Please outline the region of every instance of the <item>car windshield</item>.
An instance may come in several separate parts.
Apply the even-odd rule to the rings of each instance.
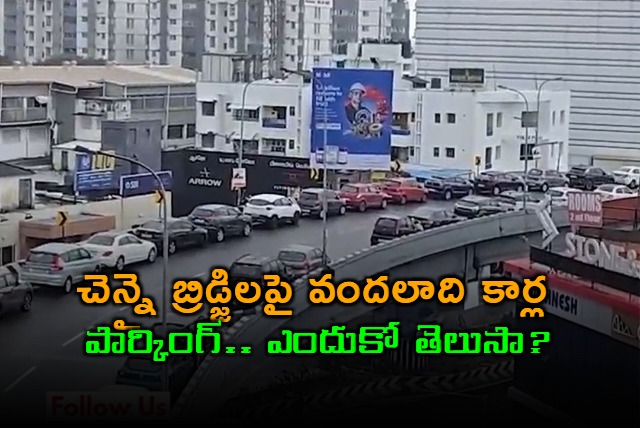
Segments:
[[[214,211],[209,209],[200,208],[196,208],[191,214],[192,217],[203,218],[208,218],[213,216],[214,215]]]
[[[612,192],[614,190],[615,186],[611,185],[602,185],[599,187],[599,191],[600,190],[608,192]]]
[[[586,167],[572,167],[570,170],[570,172],[575,173],[584,173],[586,171]]]
[[[396,225],[396,221],[395,219],[387,218],[382,218],[378,219],[375,225],[375,230],[385,230],[394,229]]]
[[[385,187],[392,187],[390,188],[400,187],[401,185],[401,183],[397,181],[388,180],[390,181],[385,181],[384,184]]]
[[[255,278],[262,277],[262,271],[260,266],[255,265],[251,264],[246,264],[236,263],[231,266],[230,275],[231,277],[240,278]]]
[[[159,231],[163,230],[163,225],[162,221],[157,220],[154,220],[146,222],[141,226],[141,228],[154,230]]]
[[[564,197],[564,192],[557,190],[550,190],[548,193],[549,196],[554,197]]]
[[[480,203],[476,201],[470,200],[466,200],[465,199],[458,201],[457,205],[464,207],[476,207],[480,205]]]
[[[103,246],[112,246],[114,242],[115,238],[113,236],[101,235],[95,235],[90,238],[87,241],[88,244]]]
[[[347,185],[345,185],[341,187],[341,191],[343,192],[350,193],[358,193],[358,189],[359,190],[356,186]]]
[[[248,203],[251,205],[256,206],[265,206],[272,205],[272,203],[266,200],[258,198],[251,198]]]
[[[319,199],[319,194],[315,193],[307,192],[302,192],[300,196],[300,200],[315,200]]]
[[[287,262],[304,262],[307,258],[305,253],[297,251],[287,250],[283,250],[285,251],[281,251],[278,255],[278,259]]]
[[[40,263],[49,264],[53,263],[57,256],[58,255],[54,254],[43,252],[31,251],[27,258],[27,262]]]
[[[529,176],[541,176],[543,175],[543,171],[533,169],[535,170],[530,170],[528,173]]]
[[[631,172],[634,168],[632,167],[623,167],[619,169],[619,171],[627,173]]]

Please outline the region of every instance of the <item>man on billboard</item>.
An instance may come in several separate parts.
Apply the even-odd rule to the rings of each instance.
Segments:
[[[362,138],[375,138],[380,137],[383,129],[383,116],[387,114],[386,107],[386,101],[378,91],[373,88],[367,90],[360,82],[356,82],[350,88],[345,105],[345,114],[347,119],[351,125],[350,133]]]

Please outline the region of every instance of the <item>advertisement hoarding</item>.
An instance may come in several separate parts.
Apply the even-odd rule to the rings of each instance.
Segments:
[[[325,157],[324,149],[326,136],[326,146],[337,147],[338,152],[336,162],[327,165],[333,168],[348,170],[389,170],[391,158],[393,71],[387,70],[314,68],[313,75],[311,133],[311,167],[322,167]]]
[[[76,171],[74,177],[74,192],[81,193],[91,191],[99,191],[108,190],[113,188],[113,173],[115,165],[115,158],[101,154],[78,153],[76,156]]]
[[[567,199],[569,221],[572,226],[594,227],[598,228],[602,227],[603,222],[602,201],[602,195],[594,192],[568,192]]]
[[[140,174],[125,175],[120,177],[120,195],[123,197],[129,197],[153,193],[155,191],[159,189],[157,181],[154,176],[148,173],[144,173]],[[156,173],[162,182],[165,190],[171,190],[172,182],[172,171],[160,171]]]

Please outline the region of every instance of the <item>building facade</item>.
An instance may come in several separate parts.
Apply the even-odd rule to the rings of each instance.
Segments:
[[[637,119],[640,103],[637,88],[640,81],[640,55],[636,48],[640,41],[640,31],[628,26],[640,18],[635,1],[597,2],[584,0],[576,1],[543,1],[534,8],[521,1],[484,2],[464,0],[434,0],[426,2],[417,2],[416,42],[415,53],[421,77],[447,77],[449,68],[466,67],[485,68],[488,78],[497,85],[507,85],[520,89],[533,89],[546,79],[562,77],[564,81],[551,83],[544,88],[565,88],[571,90],[572,98],[570,145],[571,163],[597,164],[609,168],[633,160],[640,161],[639,125]]]
[[[425,81],[402,72],[404,64],[399,61],[392,67],[391,61],[377,60],[375,65],[363,56],[354,68],[393,68],[394,75],[392,158],[417,164],[479,170],[523,170],[526,157],[530,166],[564,170],[568,162],[568,134],[570,95],[568,91],[540,91],[540,117],[537,149],[534,129],[522,128],[520,119],[526,110],[523,98],[511,92],[487,89],[483,87],[428,89]],[[254,81],[249,83],[222,81],[198,81],[197,86],[197,145],[223,151],[236,151],[242,141],[244,153],[305,157],[310,155],[311,85],[305,75],[291,74],[283,79]],[[368,46],[380,55],[388,45],[362,45],[361,50]],[[523,94],[529,99],[535,99],[537,94],[534,90]],[[246,87],[247,95],[244,108],[242,104],[242,92]],[[353,59],[342,66],[348,68],[357,61]],[[399,51],[401,45],[391,45]]]

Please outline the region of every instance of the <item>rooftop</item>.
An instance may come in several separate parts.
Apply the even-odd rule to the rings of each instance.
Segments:
[[[11,164],[12,163],[4,162],[0,161],[0,177],[4,178],[7,177],[14,177],[30,175],[35,174],[30,169],[24,168],[20,166]]]
[[[62,65],[58,66],[40,65],[0,66],[0,82],[4,84],[57,83],[73,87],[82,88],[97,86],[104,81],[120,85],[139,86],[146,86],[176,84],[195,84],[197,75],[194,71],[174,66],[158,65],[120,65],[110,64],[108,65]]]

